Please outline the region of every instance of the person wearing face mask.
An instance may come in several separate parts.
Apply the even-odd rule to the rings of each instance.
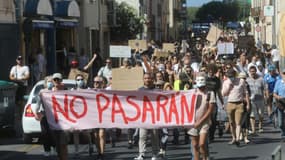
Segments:
[[[35,116],[35,119],[39,121],[40,121],[41,131],[41,137],[44,150],[44,156],[50,156],[52,153],[52,148],[55,148],[55,143],[52,137],[52,133],[49,127],[45,114],[43,105],[40,99],[38,97],[37,104],[32,107],[32,111]],[[41,90],[41,92],[44,91],[51,90],[53,87],[52,77],[50,76],[45,78],[44,87],[45,88]]]
[[[75,77],[76,86],[74,86],[76,87],[72,90],[77,91],[81,90],[86,89],[86,80],[85,80],[83,75],[81,74],[77,74]],[[80,130],[76,130],[74,131],[73,132],[73,139],[75,150],[75,159],[78,159],[79,157],[79,146],[78,148],[79,144],[79,135],[81,131]],[[84,130],[82,133],[87,137],[89,146],[88,145],[89,149],[89,155],[91,155],[93,151],[92,141],[91,136],[91,130]]]
[[[201,72],[197,74],[196,79],[196,84],[197,88],[195,89],[195,93],[197,96],[196,108],[195,113],[195,118],[194,127],[190,129],[189,129],[188,133],[191,137],[191,146],[193,150],[192,151],[194,156],[194,160],[199,160],[201,156],[203,160],[205,160],[209,158],[208,156],[207,145],[206,146],[207,141],[208,133],[210,125],[210,120],[216,101],[214,94],[214,92],[210,91],[207,90],[206,85],[206,74]]]
[[[247,104],[248,104],[246,108],[249,110],[249,96],[245,81],[244,79],[236,78],[235,75],[235,70],[231,69],[230,69],[226,72],[226,76],[229,78],[224,81],[222,88],[222,95],[224,96],[228,96],[227,104],[226,109],[229,120],[231,130],[232,140],[228,143],[231,144],[236,144],[238,147],[240,144],[239,139],[241,132],[241,123],[242,117],[244,110],[243,104],[245,99],[246,103]]]

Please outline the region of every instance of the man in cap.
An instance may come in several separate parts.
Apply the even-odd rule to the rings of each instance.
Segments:
[[[10,79],[11,80],[18,84],[18,87],[16,93],[16,103],[21,106],[23,101],[23,97],[26,93],[27,88],[28,84],[28,80],[30,76],[29,67],[23,64],[23,57],[19,55],[16,59],[16,63],[18,63],[11,68],[9,77]],[[20,111],[21,112],[22,108]]]

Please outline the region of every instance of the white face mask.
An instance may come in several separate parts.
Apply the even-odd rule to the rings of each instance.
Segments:
[[[206,86],[206,78],[204,77],[197,77],[196,80],[196,85],[198,88]]]
[[[83,88],[85,84],[83,80],[79,81],[76,81],[76,83],[78,87],[79,88]]]

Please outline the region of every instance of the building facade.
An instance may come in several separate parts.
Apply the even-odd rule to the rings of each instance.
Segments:
[[[9,80],[9,76],[10,68],[16,63],[15,60],[17,55],[20,54],[19,49],[19,27],[17,24],[16,9],[17,9],[15,5],[14,0],[0,0],[0,50],[0,54],[1,58],[0,62],[0,66],[2,69],[0,76],[0,80]]]
[[[84,50],[88,55],[92,56],[95,51],[99,51],[100,49],[100,56],[104,59],[108,57],[109,57],[110,32],[108,18],[108,12],[109,10],[113,10],[114,4],[113,6],[114,1],[108,0],[100,0],[102,1],[94,0],[85,0],[83,1],[79,1],[81,14],[82,15],[80,19],[81,22],[79,28],[80,35],[79,36],[79,45],[80,49]]]

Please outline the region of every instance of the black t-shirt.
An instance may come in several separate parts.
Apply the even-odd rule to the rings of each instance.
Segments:
[[[206,86],[209,91],[214,91],[215,93],[221,89],[221,83],[220,79],[215,76],[213,77],[207,77],[206,82]]]

